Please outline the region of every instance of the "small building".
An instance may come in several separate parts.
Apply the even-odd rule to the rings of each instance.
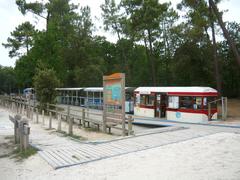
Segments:
[[[149,117],[154,117],[163,118],[169,120],[185,122],[191,122],[195,123],[202,122],[208,122],[208,103],[215,101],[219,93],[215,89],[208,87],[138,87],[134,92],[135,103],[134,104],[134,115],[138,116]],[[211,113],[211,119],[217,119],[217,104],[212,102],[210,111]]]

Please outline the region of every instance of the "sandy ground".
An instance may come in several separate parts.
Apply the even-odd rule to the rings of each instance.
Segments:
[[[215,121],[209,123],[217,124],[234,125],[240,125],[240,99],[228,99],[228,105],[227,120],[225,121]],[[218,104],[218,111],[220,115],[221,113],[221,104]]]
[[[211,136],[196,139],[153,149],[112,158],[81,165],[71,167],[57,170],[53,170],[39,155],[35,155],[21,162],[17,162],[13,159],[5,158],[0,159],[0,169],[1,179],[20,179],[54,179],[58,180],[63,179],[212,179],[236,179],[236,180],[240,179],[240,158],[239,154],[240,150],[240,134],[222,133],[211,135]]]
[[[212,135],[178,143],[168,145],[160,147],[107,159],[62,169],[55,170],[37,154],[23,161],[18,161],[11,157],[2,157],[2,155],[12,151],[14,147],[9,136],[12,134],[11,123],[8,119],[7,114],[0,109],[0,179],[7,180],[54,179],[58,180],[65,179],[175,179],[193,179],[197,180],[204,179],[222,179],[227,180],[231,179],[238,180],[240,179],[240,134],[223,132]],[[54,133],[50,136],[57,136]]]

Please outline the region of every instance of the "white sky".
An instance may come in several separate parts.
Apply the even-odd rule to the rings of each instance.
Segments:
[[[2,45],[2,43],[6,43],[8,38],[13,30],[20,24],[26,21],[30,21],[33,24],[39,29],[44,29],[45,25],[44,21],[35,17],[30,13],[24,16],[20,13],[15,3],[15,0],[0,0],[0,38],[0,65],[5,66],[15,66],[15,59],[8,58],[8,49],[5,49]],[[114,42],[116,37],[116,36],[106,32],[102,29],[100,29],[102,25],[101,16],[101,11],[100,6],[105,0],[71,0],[75,4],[79,4],[82,6],[86,6],[86,5],[90,6],[92,15],[93,22],[98,30],[93,34],[104,35],[108,38],[107,39]],[[240,23],[240,17],[239,13],[240,9],[240,0],[223,0],[219,7],[220,10],[229,10],[223,15],[224,21],[235,21]],[[176,4],[182,0],[171,0],[173,7],[176,7]],[[169,2],[169,0],[160,0],[160,2]]]

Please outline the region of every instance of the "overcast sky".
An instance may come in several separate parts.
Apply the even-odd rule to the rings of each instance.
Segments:
[[[2,45],[2,43],[6,43],[7,39],[10,35],[10,34],[15,28],[17,26],[23,22],[29,21],[39,29],[43,29],[45,26],[43,19],[38,19],[31,14],[30,13],[24,16],[20,13],[15,3],[15,0],[0,0],[0,22],[1,26],[0,31],[0,65],[5,66],[13,66],[14,68],[15,63],[15,59],[8,58],[8,49],[5,49]],[[92,14],[92,19],[98,30],[93,34],[103,35],[107,36],[108,40],[113,41],[117,37],[105,32],[101,29],[100,29],[102,25],[100,5],[105,1],[103,0],[72,0],[75,4],[79,4],[82,6],[86,6],[86,5],[90,6]],[[223,0],[219,6],[220,10],[228,10],[224,15],[224,21],[235,21],[240,23],[240,0]],[[182,0],[171,0],[173,7],[175,7],[177,3]],[[170,0],[160,0],[160,2],[167,2]]]

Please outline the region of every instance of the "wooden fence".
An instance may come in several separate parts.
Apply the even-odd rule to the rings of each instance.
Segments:
[[[44,126],[47,116],[49,120],[48,123],[48,128],[52,130],[52,123],[53,119],[57,120],[57,131],[62,131],[62,121],[67,122],[68,126],[67,134],[73,135],[73,124],[76,124],[84,128],[96,127],[99,131],[103,126],[103,114],[101,111],[97,111],[82,107],[78,109],[75,107],[69,106],[63,106],[52,104],[45,104],[46,109],[42,109],[35,103],[31,103],[25,99],[7,96],[0,96],[0,105],[4,107],[9,109],[15,113],[25,116],[36,123],[42,123]],[[132,135],[133,133],[132,127],[133,117],[129,115],[125,118],[128,125],[126,129],[124,129],[126,135]],[[107,129],[110,134],[112,128],[117,129],[122,131],[122,127],[117,126],[117,123],[110,122],[105,125]]]

